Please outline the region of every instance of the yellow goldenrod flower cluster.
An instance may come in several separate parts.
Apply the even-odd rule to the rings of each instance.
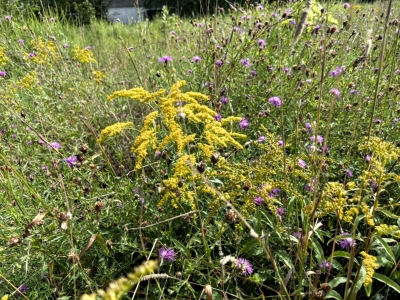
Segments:
[[[5,54],[5,50],[3,46],[2,48],[0,45],[0,66],[5,66],[7,64],[8,60],[9,60]]]
[[[35,52],[30,54],[26,53],[25,56],[25,60],[29,60],[39,64],[44,64],[48,62],[52,63],[61,57],[58,52],[56,44],[52,41],[48,41],[44,42],[41,37],[38,37],[37,40],[32,40],[31,43],[32,46],[35,50]]]
[[[22,89],[25,88],[29,89],[33,89],[37,84],[38,80],[36,71],[31,72],[33,73],[28,73],[21,81],[17,82],[16,83],[17,86]]]
[[[93,72],[92,70],[92,73],[94,76],[93,80],[98,83],[102,83],[103,80],[106,76],[104,72],[98,70],[94,70]]]
[[[110,284],[106,291],[102,290],[98,290],[97,293],[100,298],[106,300],[119,300],[123,298],[135,285],[139,283],[142,277],[153,273],[157,266],[157,262],[152,260],[143,263],[140,267],[135,268],[134,273],[128,274],[128,278],[122,277],[115,281]],[[83,295],[80,300],[94,300],[98,299],[95,292],[90,295]]]
[[[343,208],[347,201],[346,191],[343,189],[343,185],[338,182],[328,182],[325,186],[323,191],[322,196],[321,202],[318,208],[318,212],[315,214],[319,218],[329,214],[333,212],[337,213],[340,219],[343,217]]]
[[[239,122],[242,118],[232,117],[223,118],[220,122],[215,119],[217,113],[205,105],[201,104],[201,101],[208,101],[210,97],[196,92],[182,92],[181,89],[187,82],[178,80],[171,88],[168,95],[164,89],[151,93],[141,87],[117,91],[108,97],[109,102],[118,97],[126,97],[144,103],[152,102],[152,107],[157,106],[158,110],[152,112],[145,118],[143,126],[130,150],[136,154],[135,170],[141,169],[144,160],[148,155],[149,148],[160,152],[172,146],[176,147],[175,152],[177,158],[172,167],[173,174],[167,179],[163,180],[162,197],[158,205],[163,205],[166,200],[170,200],[172,206],[177,207],[180,202],[187,202],[194,208],[194,195],[192,184],[186,184],[200,178],[195,173],[197,161],[195,155],[189,153],[188,145],[197,145],[197,154],[209,160],[215,154],[217,149],[224,147],[233,146],[237,149],[242,149],[242,145],[235,139],[247,136],[226,130],[224,126]],[[195,134],[188,134],[186,124],[201,124],[201,131]],[[212,189],[200,189],[201,191],[213,194]],[[160,122],[156,123],[157,115]],[[220,158],[221,162],[226,160]]]
[[[118,122],[103,129],[101,132],[100,136],[97,141],[100,144],[106,139],[109,137],[116,135],[114,134],[119,134],[120,132],[126,128],[131,127],[133,127],[133,123],[132,122],[128,122],[122,123],[124,122]]]
[[[388,226],[390,225],[384,224],[379,225],[375,226],[375,230],[376,230],[378,235],[381,236],[386,235],[390,235],[395,237],[399,237],[400,230],[399,230],[398,226],[394,225]]]
[[[73,59],[82,63],[89,63],[94,62],[92,63],[96,63],[98,62],[94,59],[93,54],[90,50],[85,48],[81,49],[80,48],[78,45],[75,45],[73,50],[72,51]]]
[[[364,251],[360,252],[360,254],[364,257],[363,262],[365,266],[367,274],[363,284],[366,286],[370,285],[372,283],[372,279],[374,272],[375,269],[379,268],[379,264],[377,263],[376,262],[377,258],[373,256],[368,254]]]
[[[348,222],[352,222],[354,218],[355,217],[359,214],[358,208],[354,207],[352,207],[348,210],[347,210],[343,218],[343,221]]]
[[[366,204],[364,203],[365,202],[361,203],[361,209],[364,214],[368,225],[372,227],[375,225],[373,218],[373,217],[370,211],[370,207]]]

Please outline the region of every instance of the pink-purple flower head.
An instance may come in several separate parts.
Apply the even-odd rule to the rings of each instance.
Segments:
[[[57,149],[61,148],[61,144],[57,142],[51,142],[48,146],[48,148],[52,148]]]
[[[260,196],[256,196],[254,199],[254,203],[256,206],[260,206],[264,203],[264,199]]]
[[[307,130],[309,133],[313,133],[314,131],[312,128],[312,127],[311,123],[305,123],[305,126]]]
[[[307,165],[305,161],[301,159],[298,159],[298,165],[302,168],[307,168]]]
[[[319,268],[323,270],[329,271],[332,267],[331,263],[330,263],[326,260],[322,260],[320,264],[318,264]]]
[[[214,117],[215,121],[220,122],[222,120],[222,116],[220,114],[216,114]]]
[[[280,147],[284,145],[284,141],[282,140],[278,140],[277,145],[278,143],[279,148]]]
[[[7,15],[6,17],[5,15],[5,20],[10,21],[11,20],[11,16]]]
[[[277,214],[280,216],[283,216],[285,213],[283,208],[281,207],[280,206],[277,210]]]
[[[173,61],[172,57],[167,55],[166,55],[164,56],[163,56],[160,58],[158,60],[159,63],[163,63],[167,64],[168,62]]]
[[[164,247],[159,250],[159,257],[164,260],[167,260],[171,262],[175,260],[175,251],[171,248],[164,248]]]
[[[251,275],[254,271],[252,266],[250,262],[247,260],[243,258],[239,258],[236,263],[235,266],[241,273],[244,276]]]
[[[332,94],[338,97],[340,96],[340,91],[336,88],[332,88],[330,91]]]
[[[6,71],[0,71],[0,77],[5,77],[7,73]]]
[[[215,64],[217,67],[221,67],[223,64],[224,63],[223,60],[217,60],[215,63]]]
[[[244,129],[243,130],[247,128],[249,125],[249,123],[247,119],[243,117],[241,121],[240,120],[239,125],[240,129]]]
[[[23,44],[24,43],[24,39],[19,39],[18,42],[19,44]]]
[[[220,99],[221,103],[226,104],[229,102],[229,98],[225,97],[223,97]]]
[[[265,40],[261,39],[259,39],[258,42],[259,47],[261,50],[265,48],[266,44]]]
[[[322,136],[318,135],[317,136],[317,141],[320,145],[321,144],[323,143],[324,139]],[[315,140],[315,136],[311,136],[310,139],[313,143]]]
[[[243,59],[239,61],[241,62],[240,63],[241,65],[247,67],[245,68],[249,68],[251,65],[250,61],[247,59]]]
[[[344,3],[343,6],[346,10],[347,9],[351,7],[352,6],[348,3]]]
[[[84,48],[87,50],[91,50],[93,47],[89,45]]]
[[[64,159],[64,160],[68,165],[68,167],[71,167],[75,165],[78,161],[77,156],[73,155],[75,156],[66,157],[68,158]]]
[[[260,136],[258,140],[258,142],[262,143],[263,142],[265,141],[265,137],[264,136]]]
[[[268,102],[272,105],[276,107],[278,107],[282,105],[282,101],[279,97],[275,96],[270,98],[269,98]]]
[[[344,250],[348,250],[353,247],[356,247],[357,245],[356,241],[353,238],[349,237],[350,238],[345,238],[340,240],[339,242],[339,246]],[[342,232],[341,235],[349,235],[349,232]]]
[[[339,67],[335,67],[337,68],[329,73],[329,74],[331,77],[335,77],[339,75],[346,70],[346,67],[344,66],[337,66]]]
[[[202,58],[198,56],[194,56],[191,60],[193,62],[198,62],[202,61]]]

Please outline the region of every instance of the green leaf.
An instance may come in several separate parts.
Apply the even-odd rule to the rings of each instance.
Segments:
[[[190,253],[187,247],[185,247],[182,243],[175,239],[172,239],[171,237],[172,244],[177,248],[183,253],[184,253],[186,257],[190,257]]]
[[[317,259],[317,261],[321,262],[324,258],[323,250],[322,247],[319,242],[313,239],[312,238],[311,243]]]
[[[398,293],[400,293],[400,286],[391,279],[390,278],[386,276],[375,272],[373,275],[373,278],[387,285],[393,289]]]
[[[326,294],[325,299],[330,298],[339,299],[337,300],[342,300],[342,298],[339,293],[333,290],[330,291]]]
[[[396,260],[391,248],[389,246],[383,238],[378,235],[375,235],[376,240],[385,248],[386,252],[386,253],[391,259],[394,264],[396,264]],[[378,252],[379,254],[379,251]]]
[[[370,285],[364,286],[364,290],[365,290],[367,296],[370,297],[372,290],[372,284],[368,284]]]
[[[286,267],[287,265],[289,269],[293,269],[294,268],[292,262],[292,260],[288,253],[282,251],[279,251],[278,250],[277,255],[280,259],[281,260],[285,263]]]
[[[330,280],[329,285],[333,288],[339,285],[339,284],[346,283],[347,279],[346,277],[338,277],[334,278],[331,282]]]
[[[398,216],[389,211],[385,210],[381,209],[383,210],[378,209],[376,210],[384,214],[388,217],[390,218],[397,219],[397,221],[400,217],[400,216]]]
[[[353,293],[354,294],[355,294],[359,291],[363,284],[365,280],[367,274],[366,269],[364,264],[362,264],[358,279],[354,286]],[[351,289],[350,287],[349,292]]]

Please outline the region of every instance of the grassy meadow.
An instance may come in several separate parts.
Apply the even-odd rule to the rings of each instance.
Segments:
[[[165,8],[156,20],[128,25],[98,21],[86,26],[77,26],[52,13],[26,18],[10,13],[1,17],[0,32],[0,299],[296,299],[398,299],[400,292],[400,56],[399,51],[400,5],[395,1],[377,1],[372,4],[346,3],[338,1],[317,2],[307,0],[268,4],[250,2],[244,7],[232,5],[229,10],[216,9],[214,15],[182,19]]]

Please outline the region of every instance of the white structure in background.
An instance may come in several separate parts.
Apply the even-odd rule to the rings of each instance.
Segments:
[[[114,22],[118,20],[125,24],[129,24],[145,20],[146,14],[146,10],[143,6],[143,0],[112,0],[108,13],[109,19]]]

